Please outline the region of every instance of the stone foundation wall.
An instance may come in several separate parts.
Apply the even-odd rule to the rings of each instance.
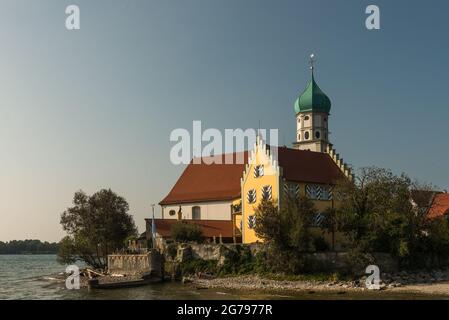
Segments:
[[[163,273],[163,258],[161,254],[154,250],[152,250],[145,254],[118,254],[108,255],[108,269],[109,273],[114,274],[119,274],[134,275],[139,274],[148,273],[153,275],[162,277]]]
[[[178,246],[177,261],[181,262],[192,257],[198,259],[219,261],[220,265],[224,261],[226,250],[235,250],[236,245],[230,244],[184,244]],[[316,271],[342,271],[347,269],[349,260],[347,252],[321,252],[306,254],[309,256],[315,261]],[[384,253],[374,253],[369,255],[368,264],[374,264],[378,266],[381,272],[393,273],[399,270],[398,261],[388,254]],[[242,246],[249,247],[250,250],[253,256],[258,252],[265,250],[267,246],[260,244],[239,245]],[[364,273],[366,266],[361,270],[357,270],[358,273]]]

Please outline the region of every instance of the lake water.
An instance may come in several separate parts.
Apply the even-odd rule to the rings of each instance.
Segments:
[[[135,288],[107,290],[90,290],[86,289],[74,290],[66,290],[63,280],[57,278],[65,270],[65,266],[58,264],[55,255],[0,255],[0,300],[7,299],[135,299],[189,299],[193,300],[202,299],[303,299],[309,300],[314,299],[433,299],[440,297],[432,296],[424,296],[383,292],[347,293],[343,294],[331,293],[311,293],[280,294],[255,291],[243,291],[212,289],[206,289],[198,290],[177,282],[168,282]]]

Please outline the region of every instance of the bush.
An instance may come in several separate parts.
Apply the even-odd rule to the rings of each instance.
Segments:
[[[219,268],[219,273],[223,275],[226,274],[232,274],[237,275],[251,273],[254,268],[254,260],[251,253],[250,249],[248,247],[240,246],[236,246],[234,250],[230,250],[226,251],[223,265]]]
[[[171,228],[171,235],[174,240],[178,242],[192,242],[190,241],[198,242],[202,242],[204,238],[201,228],[198,225],[189,223],[184,221],[177,221]]]
[[[345,261],[346,269],[346,273],[356,275],[360,275],[364,274],[365,269],[368,265],[375,264],[374,258],[371,254],[364,252],[357,248],[352,248],[347,254]]]
[[[193,275],[199,272],[205,272],[214,274],[217,273],[217,261],[213,260],[194,259],[190,259],[185,261],[184,261],[179,265],[181,272],[182,275]]]
[[[177,245],[173,243],[170,244],[166,247],[168,258],[169,256],[171,260],[174,260],[176,258],[177,254]]]
[[[316,251],[319,252],[329,251],[329,246],[323,236],[318,236],[313,238],[313,245]]]

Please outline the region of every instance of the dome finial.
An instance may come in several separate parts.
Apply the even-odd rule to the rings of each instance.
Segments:
[[[311,78],[302,94],[296,99],[294,107],[296,114],[303,112],[309,112],[313,111],[318,112],[329,113],[331,106],[331,101],[327,96],[319,87],[315,81],[314,76],[314,71],[316,60],[315,55],[312,53],[309,61],[311,73]]]
[[[310,56],[309,65],[310,63],[310,68],[313,74],[314,67],[315,61],[316,63],[315,55],[312,53]]]

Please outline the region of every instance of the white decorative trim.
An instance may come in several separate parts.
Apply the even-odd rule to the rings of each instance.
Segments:
[[[268,158],[268,162],[273,169],[275,170],[277,176],[278,175],[280,174],[280,169],[278,165],[278,161],[274,159],[272,153],[268,150],[267,146],[264,142],[261,137],[258,136],[256,139],[256,143],[255,143],[253,148],[250,152],[248,158],[248,162],[243,173],[242,182],[242,188],[247,179],[249,174],[250,174],[249,170],[251,166],[251,165],[255,164],[256,160],[256,157],[258,148],[260,148],[264,155]]]
[[[352,173],[350,168],[343,160],[333,147],[329,144],[326,147],[326,152],[332,159],[336,165],[337,165],[344,175],[352,181],[354,180],[354,176]]]

